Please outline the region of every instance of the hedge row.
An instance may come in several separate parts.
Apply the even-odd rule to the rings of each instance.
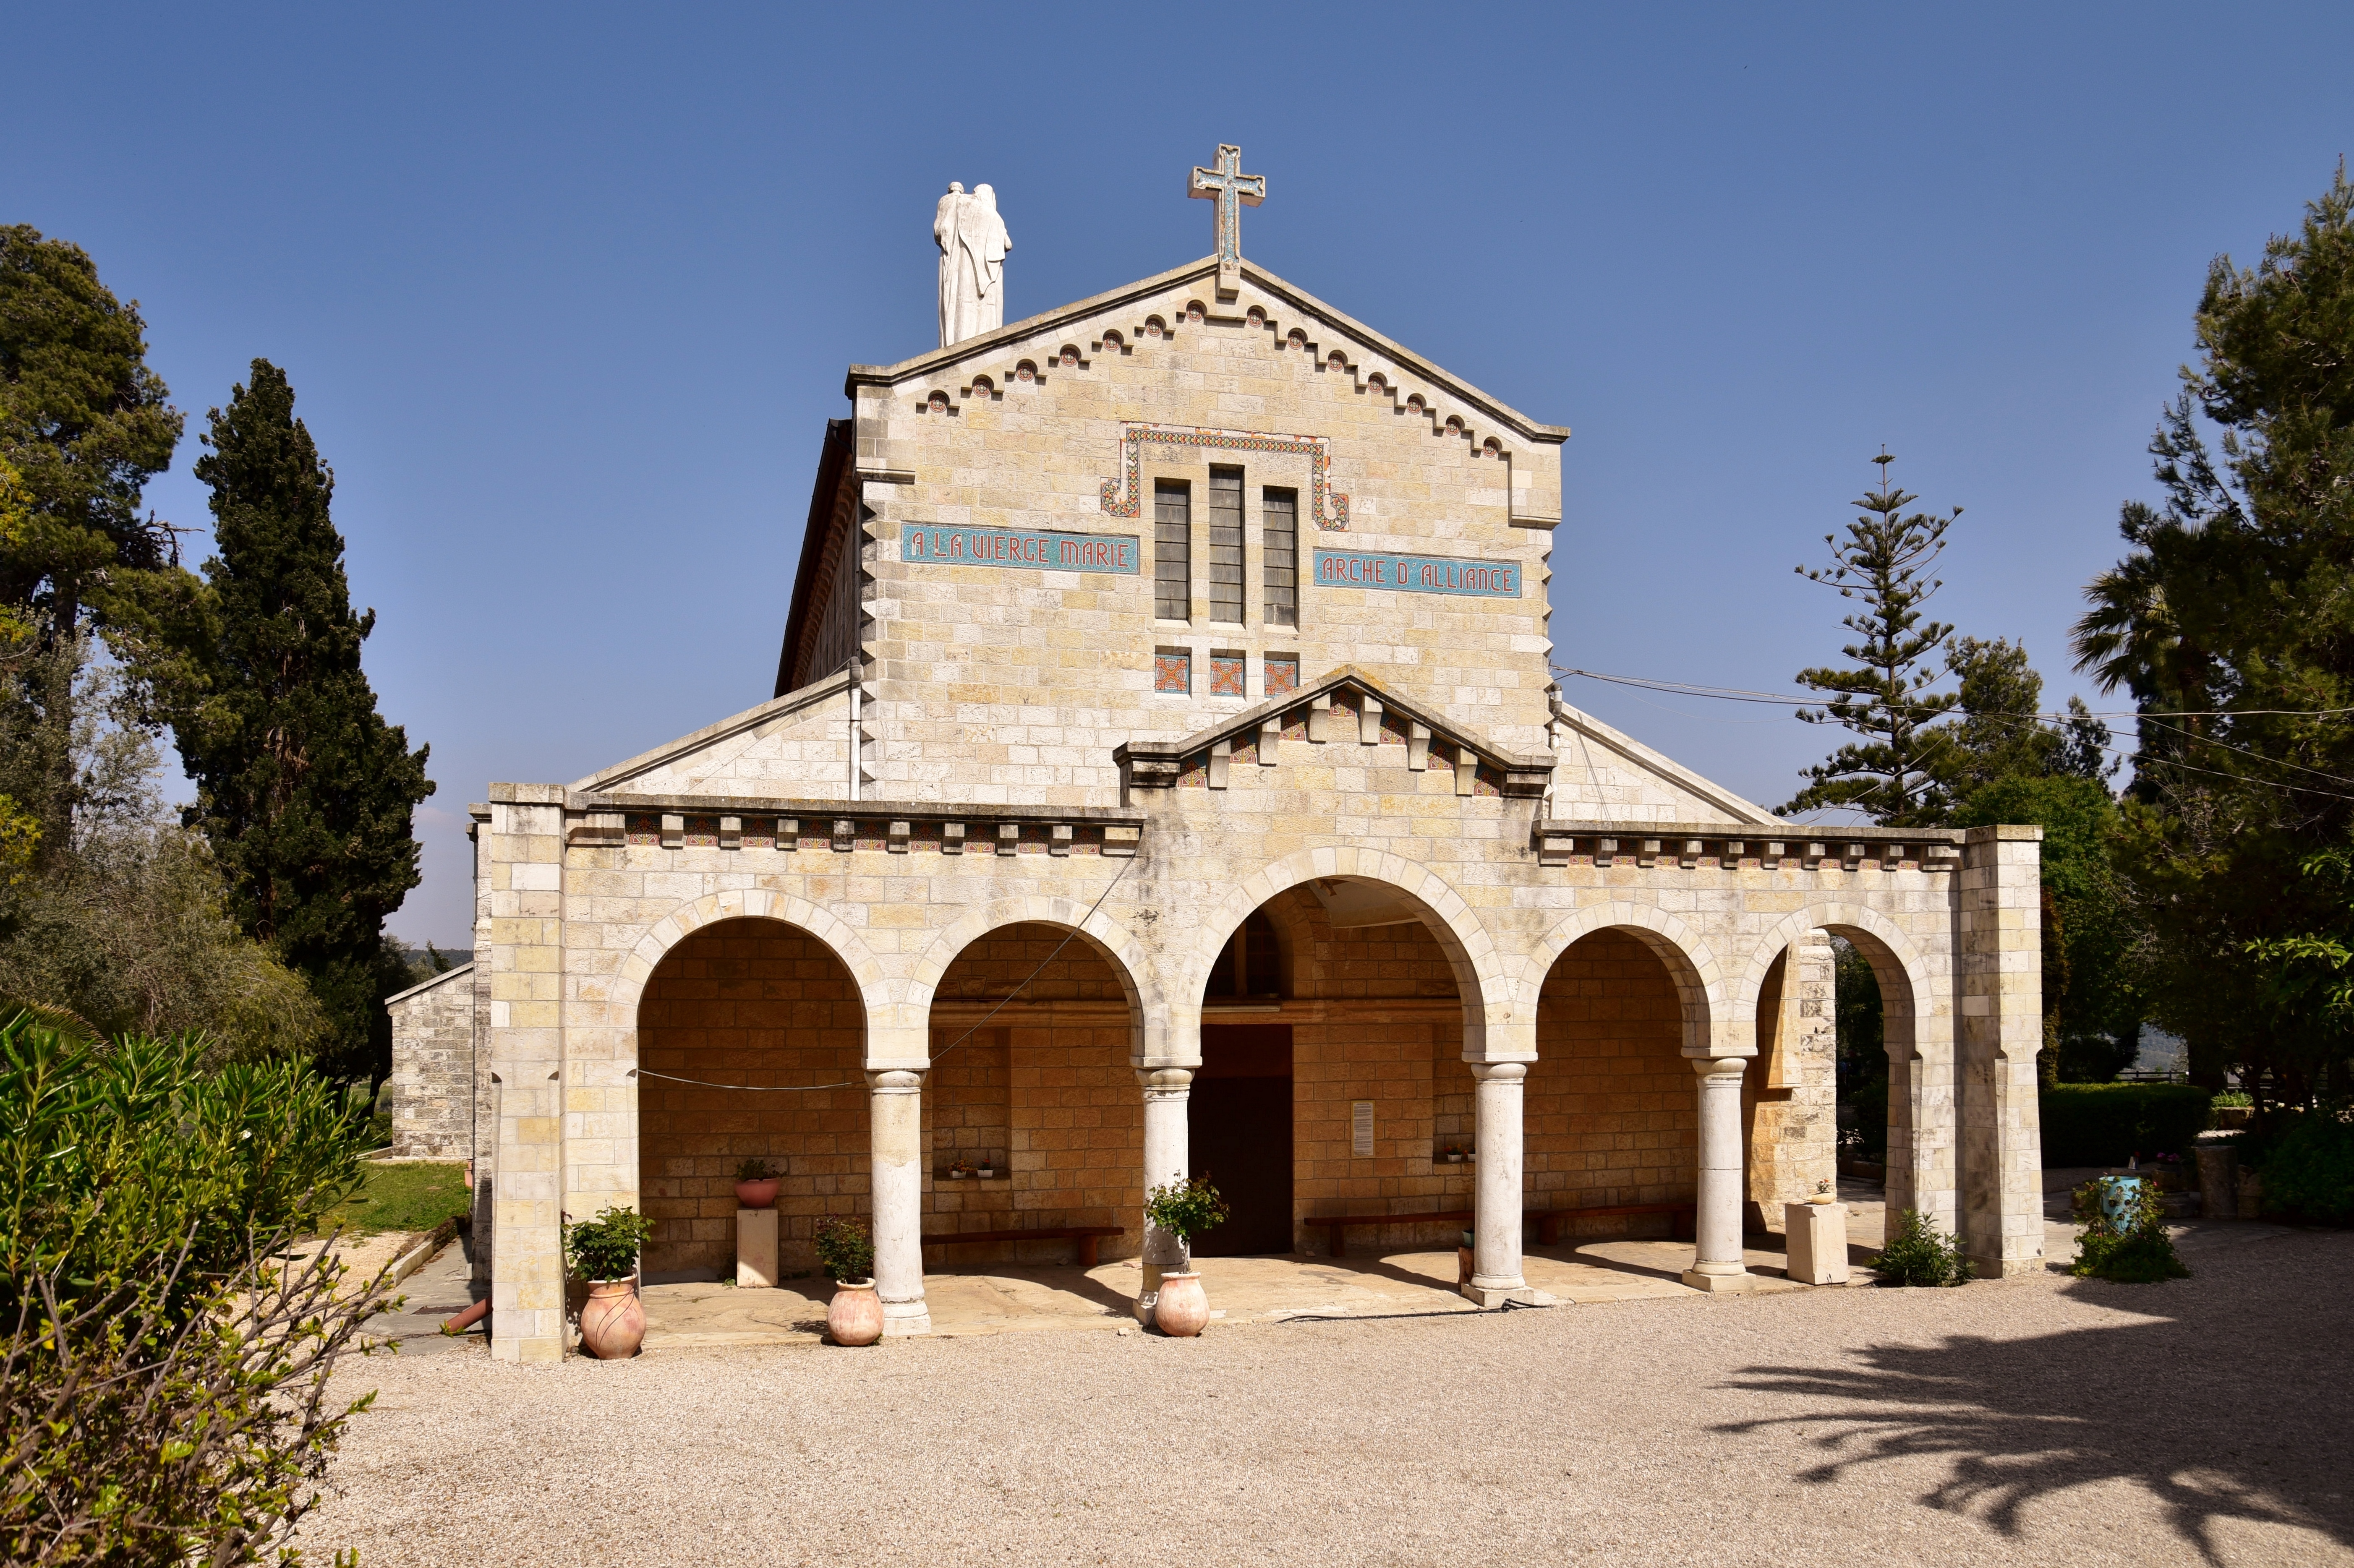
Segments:
[[[2147,1160],[2166,1152],[2188,1158],[2196,1138],[2208,1123],[2209,1092],[2190,1085],[2120,1083],[2116,1084],[2063,1084],[2043,1087],[2040,1096],[2043,1162],[2049,1168],[2121,1165],[2137,1154]]]

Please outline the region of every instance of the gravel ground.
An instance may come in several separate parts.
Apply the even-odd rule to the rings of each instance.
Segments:
[[[361,1363],[351,1386],[383,1391],[347,1440],[332,1496],[302,1535],[314,1561],[355,1545],[366,1568],[417,1564],[984,1563],[1408,1563],[1581,1559],[1637,1563],[2354,1563],[2354,1483],[2346,1467],[2354,1234],[2213,1225],[2184,1236],[2195,1279],[2141,1288],[2048,1277],[1944,1291],[1821,1290],[1433,1319],[1216,1327],[1196,1342],[1106,1333],[905,1341],[868,1350],[713,1350],[523,1370],[473,1353]]]

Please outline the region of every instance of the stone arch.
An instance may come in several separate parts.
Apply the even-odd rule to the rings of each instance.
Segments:
[[[665,955],[689,936],[706,926],[735,919],[768,919],[797,927],[828,948],[850,972],[859,990],[870,1037],[885,994],[884,967],[855,931],[824,908],[790,895],[758,889],[730,889],[684,902],[647,929],[616,971],[610,998],[610,1012],[630,1030],[634,1055],[635,1021],[644,988]]]
[[[1925,1025],[1934,1013],[1934,996],[1925,956],[1900,926],[1872,906],[1847,901],[1826,901],[1807,906],[1787,916],[1754,948],[1731,999],[1735,1018],[1752,1018],[1766,975],[1778,957],[1812,929],[1824,929],[1850,938],[1872,964],[1882,993],[1883,1017],[1889,1020],[1886,1043],[1893,1055],[1901,1045],[1905,1054],[1902,1060],[1917,1059],[1925,1044]],[[1899,994],[1905,1003],[1901,1011],[1889,1004]]]
[[[1250,913],[1293,886],[1320,878],[1352,878],[1382,883],[1406,898],[1447,957],[1464,1010],[1463,1053],[1466,1061],[1489,1059],[1490,1023],[1508,1022],[1515,1015],[1513,990],[1494,942],[1469,904],[1429,868],[1387,853],[1344,847],[1300,851],[1245,877],[1170,947],[1170,1005],[1196,1029],[1202,994],[1224,941]],[[1198,1038],[1187,1028],[1179,1038]]]
[[[1724,1004],[1724,978],[1720,965],[1699,933],[1680,916],[1647,905],[1615,902],[1584,908],[1557,926],[1534,946],[1523,961],[1519,978],[1523,1015],[1533,1028],[1539,997],[1555,962],[1575,941],[1606,929],[1621,929],[1634,937],[1663,962],[1675,986],[1683,1018],[1684,1054],[1691,1057],[1751,1054],[1751,1044],[1732,1039],[1725,1023],[1732,1012]]]
[[[1893,919],[1866,903],[1826,899],[1792,911],[1766,934],[1751,955],[1737,991],[1744,1016],[1753,1016],[1763,981],[1777,955],[1819,928],[1850,940],[1872,965],[1882,995],[1884,1046],[1889,1059],[1888,1148],[1884,1181],[1888,1211],[1915,1207],[1948,1231],[1957,1228],[1956,1083],[1950,1013],[1939,1007],[1941,990],[1928,955]]]
[[[1097,908],[1093,910],[1073,898],[1030,895],[1002,898],[967,911],[933,938],[917,960],[893,1011],[894,1018],[926,1033],[936,988],[961,950],[990,931],[1014,925],[1042,924],[1070,931],[1108,962],[1129,999],[1131,1022],[1131,1057],[1143,1059],[1147,1026],[1164,1011],[1150,957],[1135,935]]]

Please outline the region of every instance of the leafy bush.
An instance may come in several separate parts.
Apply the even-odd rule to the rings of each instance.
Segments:
[[[2163,1152],[2187,1154],[2209,1119],[2208,1092],[2190,1085],[2126,1083],[2122,1084],[2062,1084],[2043,1086],[2040,1098],[2044,1160],[2047,1167],[2122,1165],[2137,1154],[2147,1159]]]
[[[389,1306],[376,1280],[351,1289],[332,1251],[292,1246],[357,1180],[351,1126],[330,1086],[302,1066],[285,1062],[202,1071],[207,1040],[91,1042],[18,1010],[0,1022],[0,1562],[246,1563],[277,1560],[277,1546],[318,1500],[314,1489],[349,1420],[373,1395],[337,1410],[326,1403],[327,1379],[368,1316]]]
[[[2214,1095],[2210,1102],[2212,1108],[2247,1108],[2253,1107],[2253,1096],[2246,1090],[2227,1090]]]
[[[594,1219],[565,1225],[565,1246],[575,1276],[589,1281],[607,1281],[629,1278],[636,1275],[640,1252],[653,1228],[652,1221],[630,1208],[608,1205]]]
[[[1147,1195],[1145,1215],[1154,1225],[1176,1236],[1189,1257],[1193,1238],[1224,1222],[1229,1216],[1228,1207],[1204,1173],[1180,1182],[1156,1187]]]
[[[2261,1165],[2265,1208],[2339,1225],[2354,1222],[2354,1126],[2343,1109],[2311,1111],[2299,1116],[2268,1142]]]
[[[814,1235],[814,1251],[824,1274],[836,1283],[865,1283],[873,1278],[875,1249],[871,1235],[862,1223],[851,1217],[832,1216],[822,1222]]]
[[[763,1181],[776,1178],[779,1173],[767,1159],[752,1158],[739,1161],[736,1172],[736,1180],[739,1181]]]
[[[2078,1255],[2068,1271],[2078,1277],[2100,1277],[2125,1283],[2153,1283],[2189,1276],[2165,1227],[2163,1203],[2153,1181],[2105,1176],[2084,1184],[2072,1194],[2074,1216],[2084,1227],[2079,1238]]]
[[[1915,1210],[1902,1210],[1896,1233],[1872,1264],[1883,1286],[1899,1286],[1950,1287],[1964,1285],[1971,1277],[1969,1266],[1957,1238],[1941,1234],[1928,1219]]]

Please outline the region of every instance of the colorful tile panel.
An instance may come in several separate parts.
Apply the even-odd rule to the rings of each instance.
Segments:
[[[1154,659],[1155,693],[1159,694],[1191,694],[1190,652],[1156,652]]]
[[[1240,656],[1214,655],[1210,659],[1210,694],[1214,696],[1229,696],[1241,697],[1246,695],[1246,660]]]

